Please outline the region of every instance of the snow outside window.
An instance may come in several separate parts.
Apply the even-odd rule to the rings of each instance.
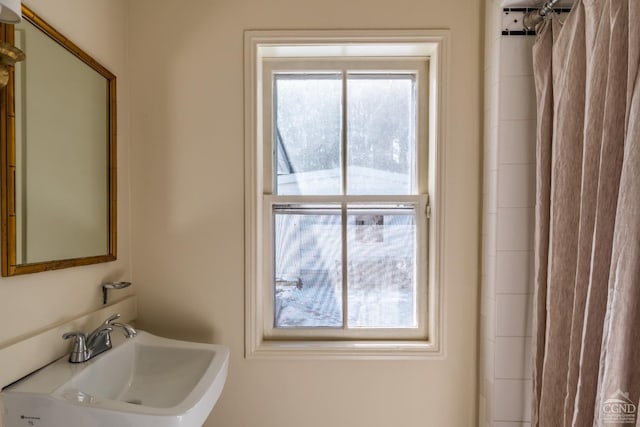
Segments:
[[[255,251],[250,254],[250,276],[256,279],[249,287],[248,306],[249,340],[267,348],[323,347],[324,351],[385,343],[409,347],[432,342],[434,297],[429,272],[429,226],[431,209],[429,195],[429,142],[433,134],[430,96],[433,55],[429,43],[399,43],[395,51],[390,43],[311,44],[302,49],[294,43],[275,46],[271,40],[256,57],[252,77],[256,79],[254,140],[251,146],[255,196],[253,217],[257,222],[249,228]]]

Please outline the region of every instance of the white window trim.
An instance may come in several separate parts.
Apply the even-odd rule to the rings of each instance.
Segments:
[[[441,285],[443,280],[444,222],[443,189],[446,117],[447,71],[448,67],[447,52],[449,32],[444,30],[318,30],[286,31],[245,31],[245,257],[245,358],[373,358],[377,359],[440,358],[444,355],[444,290]],[[352,340],[310,341],[264,339],[264,318],[262,274],[262,204],[263,154],[262,150],[263,124],[259,110],[262,106],[262,57],[267,56],[290,56],[302,52],[309,56],[374,56],[384,54],[392,54],[403,57],[429,56],[429,137],[428,184],[430,219],[428,238],[428,338],[424,340]]]

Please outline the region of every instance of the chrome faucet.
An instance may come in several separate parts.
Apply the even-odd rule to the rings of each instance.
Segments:
[[[66,333],[61,337],[64,339],[75,338],[72,350],[69,357],[69,362],[74,363],[80,363],[85,362],[113,347],[112,346],[110,334],[114,329],[114,327],[121,329],[127,338],[135,337],[137,331],[131,326],[125,323],[113,322],[122,316],[117,313],[110,317],[102,324],[89,334],[85,334],[81,332],[72,332]]]

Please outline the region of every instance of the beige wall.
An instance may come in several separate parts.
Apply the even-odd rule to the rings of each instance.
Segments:
[[[329,0],[314,2],[307,0],[185,0],[178,3],[163,0],[137,0],[130,3],[130,48],[132,135],[132,251],[140,314],[139,325],[151,332],[174,337],[227,344],[233,353],[227,385],[206,426],[231,427],[344,427],[349,426],[456,427],[476,425],[477,323],[480,194],[481,44],[482,2],[475,0],[367,0]],[[444,198],[446,209],[444,288],[445,296],[445,359],[422,361],[286,361],[244,360],[244,226],[243,31],[247,29],[298,29],[302,28],[450,28],[451,38],[447,139],[445,158],[447,186]]]
[[[110,279],[130,279],[129,163],[129,108],[125,64],[126,56],[124,51],[126,38],[126,2],[122,0],[58,0],[54,2],[47,0],[31,0],[27,3],[31,9],[118,76],[118,185],[118,260],[110,263],[0,279],[0,349],[36,332],[101,307],[100,283]]]

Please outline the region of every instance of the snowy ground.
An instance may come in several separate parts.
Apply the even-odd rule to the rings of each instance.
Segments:
[[[340,286],[327,281],[308,284],[300,289],[295,286],[276,286],[276,316],[275,323],[276,327],[342,327],[342,292]],[[414,327],[414,314],[413,289],[407,287],[395,286],[390,282],[387,286],[383,284],[358,286],[348,290],[348,326],[355,327],[389,328],[394,327]]]
[[[275,313],[274,326],[281,328],[312,327],[343,327],[343,297],[347,298],[347,327],[390,328],[415,327],[415,212],[412,208],[404,209],[379,208],[366,210],[354,209],[347,214],[346,247],[347,261],[343,260],[343,235],[341,209],[299,210],[284,206],[275,212]],[[346,284],[347,295],[343,295],[343,280]],[[343,278],[343,267],[348,273]]]

